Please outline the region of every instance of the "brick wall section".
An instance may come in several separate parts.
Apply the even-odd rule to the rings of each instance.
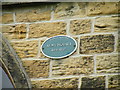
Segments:
[[[6,37],[10,40],[11,44],[16,51],[20,58],[22,59],[23,65],[31,80],[32,86],[34,88],[101,88],[101,89],[105,88],[118,89],[119,87],[118,77],[120,73],[118,70],[120,68],[118,64],[119,56],[118,51],[120,51],[119,45],[120,43],[118,37],[119,37],[118,33],[119,23],[119,18],[118,16],[120,9],[118,8],[119,4],[118,2],[81,2],[77,3],[76,1],[72,3],[55,3],[40,5],[29,6],[13,8],[3,8],[2,23],[0,24],[0,28],[2,25],[2,30],[0,30]],[[57,35],[68,35],[76,39],[78,46],[76,52],[70,56],[66,58],[56,60],[45,57],[41,52],[41,46],[44,41],[49,38]]]

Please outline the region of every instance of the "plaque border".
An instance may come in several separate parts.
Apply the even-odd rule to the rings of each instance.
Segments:
[[[47,39],[43,42],[40,48],[43,55],[49,58],[57,59],[64,58],[71,55],[72,54],[77,50],[78,44],[77,46],[77,42],[73,37],[66,35],[58,35],[56,36],[54,36]],[[50,39],[55,37],[59,37],[60,36],[62,36],[70,38],[75,42],[76,46],[73,51],[69,54],[59,57],[52,57],[45,54],[42,49],[44,43]]]

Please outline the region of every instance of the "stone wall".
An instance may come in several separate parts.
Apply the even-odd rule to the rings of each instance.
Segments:
[[[120,89],[118,79],[118,73],[120,74],[118,62],[118,57],[120,49],[118,39],[118,28],[120,28],[119,23],[119,12],[120,10],[118,2],[81,2],[77,3],[77,2],[70,3],[41,3],[36,5],[18,6],[14,5],[13,7],[3,7],[2,23],[0,25],[2,28],[2,33],[10,40],[11,44],[21,59],[24,67],[26,71],[30,78],[33,88],[102,88],[100,89],[106,88],[110,88],[116,90]],[[76,52],[70,56],[66,58],[56,60],[45,57],[41,52],[41,44],[47,39],[51,37],[58,35],[68,35],[76,39],[78,46]]]

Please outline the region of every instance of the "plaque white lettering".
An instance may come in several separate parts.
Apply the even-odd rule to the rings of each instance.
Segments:
[[[47,47],[57,47],[62,46],[60,47],[66,46],[73,45],[69,42],[65,43],[61,43],[53,44],[48,44]]]

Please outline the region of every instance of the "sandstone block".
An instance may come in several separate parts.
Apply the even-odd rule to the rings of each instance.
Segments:
[[[36,40],[32,40],[34,41],[25,41],[13,42],[11,43],[13,47],[16,51],[20,58],[25,58],[32,57],[36,57],[38,53],[38,41]]]
[[[89,74],[93,73],[93,67],[94,69],[93,61],[93,57],[91,56],[83,56],[79,57],[73,58],[68,58],[64,59],[57,61],[59,60],[53,60],[52,63],[53,67],[52,68],[52,76],[56,76],[67,75],[76,75],[85,74]]]
[[[115,14],[120,13],[118,11],[119,7],[118,9],[119,5],[119,3],[117,2],[89,2],[88,5],[87,10],[87,14],[88,16],[95,15],[102,15],[111,14]]]
[[[86,16],[85,8],[86,4],[86,3],[81,2],[83,3],[78,2],[80,3],[75,2],[71,2],[67,3],[69,2],[63,2],[65,3],[61,3],[57,4],[54,10],[55,14],[54,12],[54,19],[64,19],[74,17],[82,17]]]
[[[118,42],[117,47],[117,52],[120,52],[120,30],[118,30],[118,37],[117,44]]]
[[[104,53],[113,52],[114,48],[114,36],[112,34],[108,34],[104,35],[100,34],[102,35],[85,36],[82,36],[80,39],[80,53],[83,54],[91,54],[100,53]]]
[[[32,81],[33,90],[35,88],[55,88],[53,89],[60,88],[77,88],[78,86],[78,78],[65,78],[63,79],[54,79],[48,80],[50,79],[46,80],[34,81]]]
[[[119,39],[119,43],[117,47],[117,52],[120,53],[120,41]]]
[[[24,66],[26,71],[28,74],[30,78],[35,78],[44,77],[48,77],[49,73],[49,60],[24,60],[23,62],[23,66]]]
[[[119,90],[120,89],[120,85],[119,87],[120,83],[119,80],[120,82],[120,75],[109,75],[108,78],[108,88],[111,90]]]
[[[104,90],[105,88],[105,77],[103,76],[91,77],[93,76],[89,77],[91,76],[87,77],[83,77],[82,80],[81,88],[85,89],[86,87],[86,89],[90,88],[94,88],[95,89],[99,88],[99,90]]]
[[[16,21],[19,22],[32,22],[41,21],[50,20],[51,16],[51,11],[47,11],[41,12],[38,10],[31,10],[33,11],[24,12],[20,13],[22,12],[16,13]]]
[[[45,23],[31,24],[30,27],[29,38],[45,37],[50,37],[58,35],[65,35],[66,33],[66,23],[62,22],[56,22],[52,23]]]
[[[70,33],[74,35],[77,35],[86,33],[90,33],[91,29],[90,31],[91,27],[91,20],[87,19],[85,20],[74,20],[70,22]]]
[[[119,71],[118,71],[120,67],[119,68],[118,54],[114,54],[112,55],[97,56],[96,58],[96,62],[97,66],[96,65],[97,69],[97,72],[100,73],[119,73]]]
[[[118,28],[120,28],[119,23],[120,25],[119,21],[119,17],[99,17],[101,18],[96,18],[95,25],[95,30],[93,31],[98,32],[109,32],[118,31]]]
[[[26,25],[24,24],[20,24],[16,25],[3,25],[2,28],[2,33],[9,39],[22,39],[26,37],[26,31],[27,33],[26,29]]]
[[[11,13],[5,13],[1,16],[0,17],[0,23],[6,24],[11,23],[13,23],[13,14]]]

